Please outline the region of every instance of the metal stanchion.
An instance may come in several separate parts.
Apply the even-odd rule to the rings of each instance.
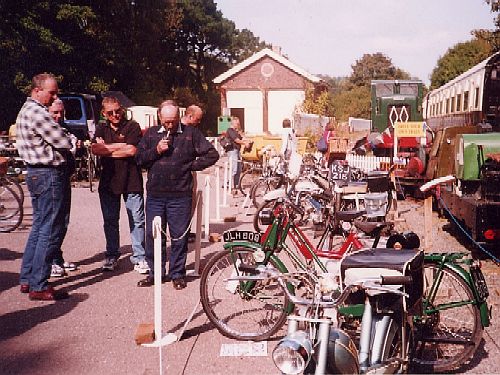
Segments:
[[[155,260],[154,265],[154,323],[155,341],[151,343],[145,343],[141,346],[150,347],[158,347],[159,349],[160,374],[163,374],[162,355],[162,347],[174,343],[177,339],[177,335],[168,332],[165,336],[162,336],[162,287],[161,252],[161,218],[157,215],[153,220],[154,255]]]
[[[204,238],[207,239],[209,238],[210,224],[210,176],[206,176],[205,180],[204,193],[204,200],[205,204],[204,205]]]
[[[224,172],[223,191],[223,207],[228,207],[227,201],[228,189],[228,162],[224,162]]]

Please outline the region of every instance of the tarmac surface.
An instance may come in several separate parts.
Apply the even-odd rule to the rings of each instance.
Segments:
[[[70,293],[70,299],[54,302],[35,302],[19,292],[18,277],[24,246],[30,230],[31,206],[29,195],[25,199],[26,216],[21,228],[11,233],[0,233],[0,374],[194,374],[278,374],[271,357],[272,350],[286,329],[281,331],[269,341],[257,347],[264,356],[221,356],[221,349],[225,349],[225,354],[236,354],[235,349],[245,350],[241,343],[222,336],[210,323],[199,304],[199,277],[189,277],[187,289],[176,291],[170,283],[163,284],[163,332],[179,335],[186,324],[186,329],[180,340],[161,349],[135,345],[134,336],[139,323],[154,323],[154,288],[138,288],[135,283],[145,276],[135,273],[129,258],[131,250],[126,214],[122,205],[120,229],[122,255],[117,270],[110,272],[101,272],[105,243],[98,194],[82,186],[73,188],[71,222],[63,247],[65,259],[78,265],[79,269],[64,277],[50,279],[53,285]],[[500,366],[500,325],[494,319],[492,325],[484,331],[483,340],[471,363],[460,371],[466,373],[497,373]],[[210,224],[210,233],[220,233],[229,228],[252,230],[253,209],[242,208],[243,197],[227,197],[228,206],[221,208],[220,217],[235,216],[236,222]],[[401,226],[419,232],[423,226],[421,201],[400,202],[401,217],[408,219]],[[483,268],[491,293],[489,301],[495,319],[500,303],[498,269],[491,261],[485,261]],[[442,249],[464,251],[464,247],[441,228],[446,224],[435,217],[437,237],[446,244],[438,244]],[[202,266],[211,255],[222,248],[222,242],[212,243],[203,238],[201,245],[201,262]],[[214,176],[214,167],[203,173],[198,173],[199,188],[203,187],[205,176]],[[191,243],[188,258],[188,272],[194,268],[194,247]],[[211,196],[211,217],[215,217],[215,198]],[[193,319],[187,323],[188,316],[194,311]]]

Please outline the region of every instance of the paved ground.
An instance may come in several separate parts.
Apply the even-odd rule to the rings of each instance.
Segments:
[[[122,209],[121,234],[123,256],[116,272],[101,273],[100,266],[103,259],[104,239],[97,193],[82,187],[73,189],[72,214],[70,227],[63,249],[67,260],[77,263],[81,268],[65,277],[53,280],[55,286],[66,289],[70,294],[70,299],[54,303],[29,301],[27,296],[19,293],[18,274],[24,245],[29,232],[30,204],[28,197],[25,205],[28,213],[22,229],[9,234],[0,234],[0,374],[158,374],[160,366],[160,349],[135,346],[134,335],[139,323],[153,322],[153,288],[136,288],[136,282],[142,277],[134,272],[128,258],[131,251],[124,209]],[[237,343],[220,335],[198,306],[182,340],[162,349],[161,356],[163,374],[277,374],[270,355],[277,339],[268,341],[268,357],[220,357],[221,344]],[[192,277],[184,291],[175,291],[170,283],[163,286],[164,332],[179,333],[189,315],[197,307],[199,279]],[[471,364],[466,369],[467,373],[498,373],[499,364],[499,323],[485,330],[484,340]],[[231,227],[250,229],[252,217],[247,215],[240,206],[243,198],[229,198],[230,206],[221,209],[221,217],[236,215],[236,223],[212,224],[209,231],[222,233],[224,229]],[[490,299],[495,317],[500,301],[498,290],[498,268],[486,261],[485,268],[492,295]],[[409,219],[406,225],[417,231],[422,227],[414,219],[421,211],[421,205],[415,202],[400,205]],[[202,262],[221,247],[221,243],[202,242]],[[188,269],[194,267],[194,254],[192,250],[188,259]],[[464,249],[455,241],[453,245],[445,244],[449,250]],[[436,228],[438,237],[449,236],[446,232]],[[200,174],[201,183],[205,175]]]

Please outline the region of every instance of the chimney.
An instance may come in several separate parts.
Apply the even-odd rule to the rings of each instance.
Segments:
[[[280,46],[272,45],[272,51],[279,55],[282,55],[281,48]]]

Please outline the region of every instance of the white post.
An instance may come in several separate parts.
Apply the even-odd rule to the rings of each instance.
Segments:
[[[202,217],[203,201],[203,197],[202,192],[198,189],[196,196],[196,205],[197,209],[196,224],[195,250],[195,264],[193,273],[194,277],[199,275],[200,266],[201,252],[201,235]]]
[[[205,201],[204,208],[204,238],[207,239],[209,238],[210,216],[210,176],[206,176],[205,180],[204,193],[204,203]]]
[[[216,221],[219,222],[221,221],[220,212],[220,192],[219,188],[220,184],[220,168],[217,166],[215,170],[215,184],[216,204]]]
[[[224,162],[224,171],[223,190],[223,207],[228,207],[227,200],[228,190],[227,192],[228,184],[228,162]]]
[[[230,193],[232,192],[233,184],[232,186],[233,182],[232,170],[233,168],[233,160],[230,156],[229,161],[229,170],[228,175],[229,179],[228,184],[228,193]]]
[[[160,347],[171,344],[177,340],[176,335],[169,333],[162,338],[162,292],[161,247],[162,238],[161,225],[161,217],[157,216],[153,220],[154,255],[154,319],[155,341],[149,344],[142,344],[143,346]],[[160,371],[161,369],[161,353],[160,355]]]

